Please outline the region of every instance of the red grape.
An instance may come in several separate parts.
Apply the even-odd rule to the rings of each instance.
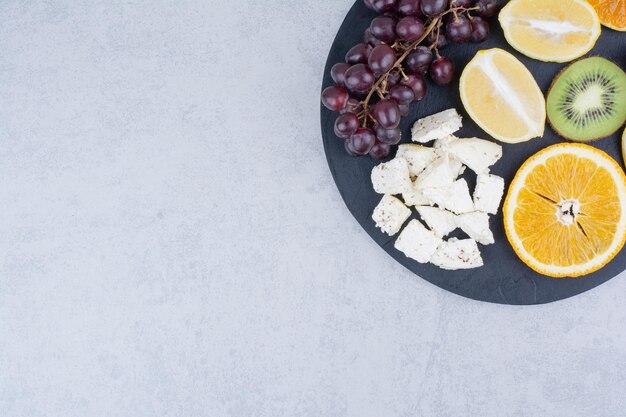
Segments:
[[[472,40],[475,42],[482,42],[487,39],[489,34],[490,30],[488,22],[484,19],[478,16],[472,17],[471,21],[472,31]]]
[[[370,68],[376,76],[379,76],[391,69],[396,60],[396,54],[394,50],[389,46],[385,44],[374,47],[369,56],[368,63]]]
[[[330,86],[323,90],[322,95],[322,104],[330,110],[335,111],[339,111],[345,107],[347,103],[349,98],[349,94],[344,88],[337,86]]]
[[[392,99],[387,98],[381,100],[373,106],[372,113],[373,116],[380,126],[387,129],[395,128],[399,125],[401,117],[397,102]]]
[[[421,14],[420,5],[420,0],[399,0],[399,1],[396,7],[396,11],[401,15],[406,16],[418,16]]]
[[[365,3],[366,7],[372,10],[374,10],[374,8],[372,4],[371,0],[364,0],[364,5]]]
[[[350,49],[345,56],[345,62],[352,65],[360,63],[367,63],[368,57],[370,53],[372,48],[369,44],[365,43],[359,43]]]
[[[350,66],[349,64],[343,63],[336,63],[331,69],[331,77],[336,84],[342,86],[344,86],[345,77],[345,73],[346,71]]]
[[[334,125],[334,131],[336,135],[340,138],[344,139],[348,139],[353,133],[355,133],[359,126],[359,121],[357,117],[354,113],[344,113],[337,118]]]
[[[341,110],[340,113],[359,113],[362,109],[362,103],[358,100],[354,98],[350,98],[344,109]]]
[[[397,0],[369,0],[372,6],[372,9],[380,13],[388,11],[392,9],[396,6]]]
[[[400,112],[401,116],[404,117],[408,115],[410,111],[410,106],[407,104],[400,104],[398,105]]]
[[[463,15],[456,15],[447,23],[446,28],[446,34],[447,38],[455,42],[459,42],[460,43],[468,41],[472,35],[472,25],[468,19]]]
[[[418,46],[415,50],[408,55],[405,61],[405,65],[406,69],[409,73],[418,74],[423,74],[427,72],[429,64],[432,60],[432,53],[430,49],[424,46]]]
[[[424,15],[429,17],[433,17],[437,16],[441,14],[445,11],[448,6],[448,0],[421,0],[421,10]]]
[[[356,132],[351,135],[349,139],[351,147],[357,155],[364,155],[368,153],[371,149],[375,143],[376,139],[375,133],[369,128],[365,128],[361,127],[356,130]]]
[[[354,149],[352,145],[352,141],[348,139],[344,141],[344,146],[346,151],[350,156],[355,157],[360,156]]]
[[[400,81],[401,75],[399,71],[394,70],[389,73],[387,77],[387,87],[390,88],[396,85]]]
[[[372,20],[370,26],[370,30],[373,35],[378,39],[385,42],[391,43],[395,40],[397,36],[395,31],[396,21],[393,17],[385,16],[378,16]]]
[[[413,90],[408,86],[399,84],[393,87],[389,90],[391,98],[392,98],[399,104],[410,104],[415,98],[415,94]]]
[[[403,79],[401,83],[409,87],[413,90],[415,96],[414,98],[415,102],[420,100],[425,96],[427,89],[426,83],[423,78],[419,75],[410,75],[405,79]]]
[[[375,129],[375,133],[378,140],[383,143],[394,145],[400,142],[401,138],[401,131],[398,127],[390,129],[386,129],[382,127],[377,125]]]
[[[378,39],[370,32],[372,31],[368,28],[367,28],[364,33],[364,42],[365,42],[373,46],[378,46],[376,45],[384,44],[385,43]]]
[[[445,35],[443,30],[440,30],[440,31],[437,38],[437,35],[436,30],[435,30],[431,32],[427,38],[427,43],[431,46],[435,46],[439,49],[441,49],[445,48],[448,44],[448,40]]]
[[[424,33],[424,26],[421,20],[415,17],[411,16],[406,16],[399,20],[396,26],[396,33],[400,39],[412,42],[417,41]]]
[[[381,160],[386,158],[390,155],[391,147],[389,144],[383,143],[377,140],[369,152],[369,155],[373,158],[377,160]]]
[[[477,0],[474,7],[477,7],[476,14],[483,17],[489,17],[494,15],[497,11],[499,7],[499,0]]]
[[[446,57],[439,57],[431,63],[429,72],[431,77],[436,84],[441,85],[447,85],[453,80],[455,71],[455,66],[452,60]]]
[[[345,85],[351,92],[362,93],[367,92],[373,85],[376,81],[374,75],[368,67],[364,64],[357,64],[350,67],[345,74]]]

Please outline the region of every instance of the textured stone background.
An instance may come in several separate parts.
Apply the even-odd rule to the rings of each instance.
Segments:
[[[318,95],[327,50],[352,0],[316,1],[157,1],[55,2],[3,0],[0,9],[0,417],[230,416],[234,417],[557,416],[624,416],[626,405],[626,275],[573,299],[538,307],[509,307],[475,302],[442,291],[404,270],[375,245],[350,217],[330,177],[321,147]]]

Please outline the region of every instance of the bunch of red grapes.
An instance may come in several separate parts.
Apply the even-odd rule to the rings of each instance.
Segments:
[[[330,110],[341,113],[335,121],[334,130],[336,135],[343,139],[347,153],[352,156],[369,155],[376,159],[385,159],[389,154],[392,146],[400,142],[401,136],[399,125],[401,117],[408,115],[410,103],[423,99],[427,88],[424,77],[427,72],[434,83],[447,86],[455,76],[455,65],[451,59],[441,55],[440,51],[451,41],[460,43],[470,41],[483,42],[489,36],[489,25],[485,18],[494,15],[499,7],[499,0],[363,0],[367,7],[383,14],[373,19],[364,34],[363,42],[356,45],[347,52],[344,63],[336,63],[331,70],[331,76],[336,85],[323,89],[321,102]]]

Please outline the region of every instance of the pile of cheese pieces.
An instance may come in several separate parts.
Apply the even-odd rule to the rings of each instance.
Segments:
[[[504,178],[489,174],[489,168],[502,157],[502,147],[492,142],[476,138],[458,138],[452,135],[461,128],[461,117],[454,108],[440,113],[418,120],[412,128],[412,141],[425,144],[435,140],[433,147],[411,144],[400,145],[396,157],[392,160],[374,167],[371,176],[374,190],[384,196],[374,211],[372,217],[378,227],[391,236],[397,234],[411,214],[409,207],[414,206],[428,228],[418,220],[411,220],[400,234],[395,243],[395,247],[407,256],[421,263],[430,262],[444,269],[452,270],[477,268],[484,265],[477,243],[485,245],[494,243],[494,238],[489,226],[489,214],[497,214],[504,190]],[[466,180],[458,178],[467,167],[477,174],[477,184],[472,198]],[[443,239],[458,227],[466,233],[470,239]],[[401,196],[402,200],[393,196]]]

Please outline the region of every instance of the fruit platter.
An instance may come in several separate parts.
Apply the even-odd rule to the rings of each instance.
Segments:
[[[523,305],[548,303],[578,295],[622,274],[626,269],[626,178],[625,169],[626,73],[626,0],[357,0],[342,24],[328,55],[321,95],[321,123],[323,143],[329,167],[344,202],[359,224],[384,251],[418,276],[455,294],[486,302]]]

